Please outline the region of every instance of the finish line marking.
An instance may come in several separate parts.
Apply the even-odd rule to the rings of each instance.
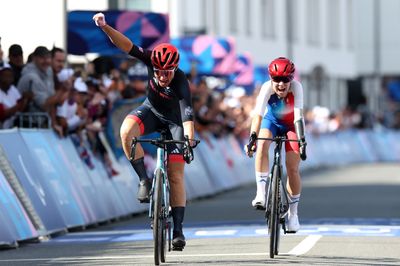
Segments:
[[[109,260],[124,259],[139,259],[152,258],[155,256],[152,254],[150,255],[139,255],[117,256],[99,256],[77,257],[71,257],[49,258],[43,258],[21,259],[8,259],[0,260],[0,262],[17,262],[40,261],[58,262],[79,261]],[[168,254],[167,257],[170,258],[195,257],[206,257],[215,256],[219,257],[246,256],[259,256],[268,257],[270,253],[227,253],[205,254]],[[279,255],[287,255],[287,253],[283,253]]]
[[[298,256],[302,255],[306,253],[310,250],[311,250],[314,245],[318,242],[318,240],[322,238],[322,235],[310,235],[307,237],[291,250],[287,253],[290,255],[293,255]]]

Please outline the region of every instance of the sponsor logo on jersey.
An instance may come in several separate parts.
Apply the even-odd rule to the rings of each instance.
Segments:
[[[178,148],[176,148],[170,153],[173,154],[179,154],[180,152]]]
[[[165,87],[164,90],[165,94],[170,95],[172,92],[171,88],[169,87]]]
[[[157,87],[156,89],[157,80],[154,76],[153,81],[148,82],[150,83],[150,85],[151,89],[158,95],[163,98],[170,99],[172,99],[172,97],[163,92],[164,90],[165,92],[165,88],[163,88],[163,91],[160,90],[160,87]],[[169,88],[168,86],[167,88]]]
[[[193,109],[189,106],[185,108],[185,115],[187,116],[191,116],[193,113]]]

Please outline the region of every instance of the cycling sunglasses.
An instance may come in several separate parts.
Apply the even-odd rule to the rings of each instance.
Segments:
[[[287,83],[291,81],[291,78],[290,77],[280,76],[274,76],[276,77],[272,77],[272,80],[277,83],[284,82],[282,83]]]
[[[173,73],[175,72],[176,68],[167,70],[162,70],[154,68],[153,69],[154,73],[158,76],[169,76]]]

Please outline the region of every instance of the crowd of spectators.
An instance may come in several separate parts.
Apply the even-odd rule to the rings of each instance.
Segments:
[[[0,44],[0,129],[10,128],[14,126],[31,127],[52,127],[60,137],[71,135],[82,157],[89,166],[93,167],[87,152],[81,143],[88,140],[95,154],[99,154],[106,163],[110,176],[117,175],[99,136],[106,126],[109,111],[117,100],[144,97],[146,89],[146,68],[132,58],[122,59],[116,67],[114,61],[106,57],[100,57],[82,67],[70,68],[66,67],[66,52],[54,46],[51,50],[43,46],[38,46],[28,57],[25,65],[23,50],[19,44],[9,46],[7,62],[3,57],[3,52]],[[207,132],[217,137],[232,134],[241,139],[247,139],[251,122],[251,112],[254,107],[259,88],[255,89],[249,96],[243,88],[231,86],[222,90],[213,77],[198,77],[194,73],[187,73],[191,86],[196,123],[196,131],[200,134]],[[387,112],[371,115],[365,105],[361,105],[356,108],[347,107],[335,113],[322,106],[305,109],[305,117],[307,132],[315,134],[327,133],[350,128],[380,128],[385,127],[400,128],[400,117],[399,102],[388,99]]]

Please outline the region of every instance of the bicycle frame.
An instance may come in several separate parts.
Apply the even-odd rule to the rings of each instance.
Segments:
[[[268,186],[266,202],[266,206],[268,207],[269,196],[270,192],[270,187],[272,184],[272,180],[273,176],[272,173],[274,172],[274,168],[278,167],[278,172],[279,174],[277,175],[279,184],[279,191],[277,192],[280,192],[279,199],[279,203],[281,203],[282,204],[281,208],[281,218],[285,217],[288,211],[288,205],[289,200],[287,192],[285,183],[283,181],[282,183],[282,178],[283,168],[281,160],[282,156],[281,155],[282,146],[285,141],[295,141],[293,140],[287,140],[286,138],[280,137],[275,137],[277,138],[269,139],[275,142],[274,153],[274,160],[271,168],[270,175],[270,181]],[[281,199],[281,197],[282,191],[285,198],[285,202],[288,204],[284,204],[283,205]],[[284,231],[286,234],[286,230],[284,222],[283,225]],[[268,213],[268,208],[266,208],[266,219],[267,217]]]
[[[163,147],[157,145],[157,156],[156,165],[155,169],[153,173],[153,179],[151,192],[150,203],[149,213],[148,215],[150,219],[154,218],[153,214],[154,208],[153,197],[152,197],[155,187],[157,170],[161,170],[163,179],[162,182],[162,190],[163,200],[162,204],[169,207],[169,194],[170,190],[167,169],[167,157],[166,144],[164,144]],[[164,208],[163,217],[166,218],[169,216],[169,208]],[[160,140],[161,142],[166,140],[166,136],[162,132]]]
[[[157,157],[156,166],[153,175],[152,187],[150,194],[150,203],[148,216],[153,222],[154,252],[155,265],[159,265],[160,261],[165,263],[166,253],[166,238],[168,238],[168,251],[171,251],[171,241],[172,237],[171,232],[172,225],[170,211],[170,188],[167,171],[168,167],[167,144],[183,144],[184,150],[188,148],[193,159],[192,149],[189,144],[189,140],[185,137],[185,141],[177,140],[171,140],[167,139],[165,130],[161,130],[161,137],[157,139],[138,139],[134,138],[132,139],[130,160],[132,161],[135,155],[136,143],[145,142],[150,143],[157,146]],[[197,144],[201,141],[197,140],[193,140]]]
[[[270,258],[274,258],[274,255],[278,255],[279,242],[280,236],[280,230],[282,225],[285,234],[287,233],[285,223],[285,216],[287,215],[289,208],[289,199],[285,184],[282,180],[282,174],[283,172],[281,150],[284,142],[291,141],[297,141],[299,140],[289,139],[283,136],[279,136],[272,138],[256,138],[259,140],[268,140],[275,143],[273,164],[271,168],[266,197],[266,203],[265,218],[266,218],[270,236]],[[283,196],[285,200],[281,200]]]

